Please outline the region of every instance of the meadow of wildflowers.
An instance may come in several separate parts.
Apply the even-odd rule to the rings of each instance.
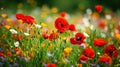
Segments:
[[[105,14],[103,15],[101,14],[104,8],[100,5],[95,5],[94,10],[88,9],[86,9],[86,13],[84,14],[79,14],[81,13],[75,14],[69,14],[66,12],[58,12],[57,8],[55,8],[49,9],[48,7],[44,6],[40,10],[36,9],[29,14],[25,14],[22,11],[15,14],[8,14],[3,11],[0,15],[1,15],[0,20],[0,67],[119,67],[120,65],[120,17],[117,16],[109,11]]]

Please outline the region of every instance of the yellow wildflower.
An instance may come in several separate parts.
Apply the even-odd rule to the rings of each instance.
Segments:
[[[42,17],[46,17],[47,15],[47,13],[46,12],[42,12],[40,16]]]
[[[92,48],[92,46],[89,46],[89,48]]]
[[[20,20],[16,20],[20,23],[24,22],[21,20]]]
[[[90,33],[90,29],[91,28],[87,27],[86,26],[85,31],[88,35]]]
[[[9,18],[6,19],[7,22],[11,22],[11,19]]]
[[[82,67],[82,64],[78,64],[78,67]]]
[[[99,14],[95,12],[95,14],[94,12],[92,16],[94,17],[92,18],[98,19],[99,18]]]
[[[70,47],[68,47],[64,49],[64,52],[69,54],[72,50],[72,48]]]
[[[56,13],[58,12],[58,9],[54,7],[54,8],[51,9],[51,12]]]
[[[115,37],[115,38],[120,40],[120,34],[117,34],[116,32]]]
[[[0,16],[3,18],[6,18],[7,16],[8,15],[4,13]]]
[[[44,23],[41,23],[41,26],[46,27],[44,26],[48,26]]]
[[[5,25],[6,30],[7,29],[10,29],[10,26],[9,25]]]

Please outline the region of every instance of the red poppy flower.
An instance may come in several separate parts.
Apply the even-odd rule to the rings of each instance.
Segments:
[[[24,15],[19,13],[20,14],[16,14],[16,18],[22,20],[23,24],[25,22],[25,18]]]
[[[11,51],[8,51],[7,54],[9,56],[11,56]]]
[[[70,42],[73,44],[77,44],[76,41],[76,39],[74,38],[70,38]]]
[[[17,37],[16,35],[16,40],[18,40],[19,41],[23,39],[23,36],[19,35]]]
[[[49,37],[48,37],[50,41],[52,41],[58,38],[58,33],[51,33]]]
[[[96,4],[95,9],[98,13],[101,13],[102,11],[102,6],[101,5],[97,5]]]
[[[72,31],[76,31],[75,25],[74,24],[70,24],[69,26],[69,30]]]
[[[58,32],[63,33],[69,29],[69,25],[67,21],[68,20],[66,20],[63,18],[57,18],[55,22],[55,27],[57,28]]]
[[[33,17],[31,16],[26,16],[22,14],[16,14],[16,18],[22,20],[24,24],[24,22],[25,22],[29,24],[31,24],[36,23]]]
[[[81,33],[77,33],[75,36],[75,38],[71,38],[70,41],[72,44],[80,44],[84,42],[85,36]]]
[[[83,43],[85,38],[85,37],[82,33],[78,33],[75,35],[76,41],[76,43],[79,44]]]
[[[16,51],[20,51],[20,48],[19,47],[15,47],[14,50],[14,51],[18,52]]]
[[[1,51],[0,53],[0,57],[4,57],[5,56]]]
[[[50,63],[46,65],[48,66],[46,67],[56,67],[56,65],[52,63]]]
[[[107,42],[107,41],[101,38],[95,38],[94,41],[94,46],[100,46],[98,47],[104,46]]]
[[[31,16],[25,16],[26,21],[28,24],[32,24],[35,23],[34,18]]]
[[[98,25],[99,27],[103,29],[103,27],[104,29],[106,25],[104,21],[101,21]]]
[[[18,14],[16,14],[16,18],[19,19],[23,19],[24,17],[24,15],[20,13]]]
[[[42,35],[44,39],[48,39],[49,35],[45,33]]]
[[[88,57],[84,56],[86,55],[81,55],[79,61],[80,62],[84,63],[88,62]]]
[[[118,51],[116,47],[113,45],[111,44],[107,46],[104,48],[104,53],[111,57],[112,57],[116,58],[118,55]]]
[[[66,15],[66,13],[65,12],[61,12],[60,15],[61,17],[65,17]]]
[[[93,58],[95,57],[95,53],[93,49],[91,48],[85,48],[83,51],[83,53],[86,57]]]
[[[101,56],[98,58],[98,62],[108,63],[111,64],[112,62],[112,58],[106,55],[105,56]]]

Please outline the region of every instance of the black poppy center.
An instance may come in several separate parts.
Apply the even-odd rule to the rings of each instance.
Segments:
[[[109,51],[109,54],[112,55],[113,53],[113,51]]]
[[[65,26],[61,23],[60,26],[63,27]]]
[[[76,40],[79,41],[83,38],[81,37],[77,37]]]

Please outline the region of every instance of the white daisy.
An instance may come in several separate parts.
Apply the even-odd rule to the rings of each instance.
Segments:
[[[97,52],[98,55],[100,55],[100,52]]]
[[[87,14],[90,15],[92,14],[92,10],[88,8],[86,11]]]
[[[74,67],[74,65],[71,65],[71,67]]]
[[[19,42],[17,41],[18,42],[14,42],[14,46],[17,47],[19,46]]]
[[[10,32],[13,34],[17,34],[18,32],[14,29],[10,29]]]
[[[120,47],[118,48],[119,50],[120,48]]]
[[[41,28],[42,26],[38,24],[35,24],[36,29],[37,28]]]
[[[27,33],[24,33],[25,36],[29,36],[31,34]]]
[[[109,14],[105,16],[107,20],[110,20],[112,18],[111,15],[109,15]]]
[[[87,37],[89,37],[89,36],[86,32],[82,33]]]

